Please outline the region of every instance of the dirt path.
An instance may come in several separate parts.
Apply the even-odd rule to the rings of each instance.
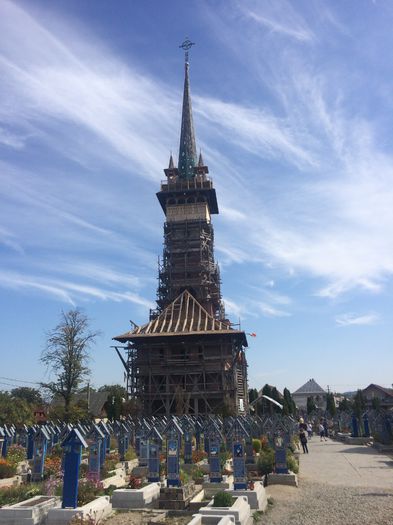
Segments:
[[[299,488],[276,486],[267,487],[268,496],[274,501],[259,522],[264,525],[360,525],[393,525],[393,461],[387,456],[378,453],[370,447],[348,445],[333,441],[320,442],[318,438],[313,438],[309,444],[310,454],[301,455],[300,464]]]

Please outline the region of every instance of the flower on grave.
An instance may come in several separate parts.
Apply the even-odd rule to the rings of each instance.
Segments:
[[[26,459],[26,451],[24,447],[20,445],[14,444],[9,447],[7,454],[7,460],[8,460],[10,464],[17,466],[18,463]]]
[[[137,489],[141,488],[142,484],[142,479],[132,475],[130,477],[129,483],[129,487],[132,489]]]

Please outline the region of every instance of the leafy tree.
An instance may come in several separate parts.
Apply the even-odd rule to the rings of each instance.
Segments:
[[[7,392],[0,392],[0,424],[1,426],[5,424],[9,425],[13,424],[17,427],[20,427],[25,424],[29,425],[34,423],[34,418],[33,407],[26,400],[18,398],[14,398]]]
[[[344,397],[339,403],[338,410],[342,412],[347,412],[352,410],[352,404],[350,400]]]
[[[293,399],[292,398],[290,391],[286,388],[285,387],[283,393],[284,397],[283,404],[284,405],[283,410],[284,415],[288,415],[293,414],[296,412],[296,405]]]
[[[336,413],[336,407],[333,393],[328,393],[326,397],[326,408],[330,415],[330,416],[334,416]]]
[[[11,390],[11,396],[14,398],[21,399],[34,406],[41,405],[43,404],[43,400],[41,394],[37,389],[29,387],[19,387]]]
[[[307,414],[309,415],[314,412],[315,412],[317,408],[313,397],[311,396],[310,395],[307,399]]]
[[[113,385],[104,385],[99,388],[97,392],[108,392],[108,397],[106,402],[104,406],[108,418],[113,421],[120,418],[123,414],[123,405],[126,401],[127,395],[126,389],[121,385],[115,384]]]
[[[76,423],[82,420],[92,419],[87,410],[87,401],[80,400],[76,403],[71,403],[68,408],[68,409],[66,414],[65,406],[61,405],[55,405],[51,407],[48,415],[48,419],[52,421],[62,420],[66,420],[71,423]]]
[[[118,396],[125,399],[127,396],[127,392],[125,387],[119,384],[114,384],[112,385],[104,385],[98,388],[98,392],[102,392],[106,391],[112,396]]]
[[[52,330],[48,332],[46,347],[41,356],[41,360],[55,376],[55,380],[41,385],[54,395],[64,400],[64,419],[68,422],[70,414],[70,407],[73,395],[77,392],[82,382],[88,377],[90,372],[88,367],[89,355],[89,349],[94,343],[99,332],[90,331],[89,326],[90,320],[80,310],[76,309],[68,312],[62,312],[59,324]]]
[[[252,388],[248,390],[249,402],[250,404],[258,398],[259,394],[257,389],[256,388]],[[255,414],[261,415],[262,411],[262,400],[257,400],[251,407],[255,410]]]
[[[254,401],[258,396],[258,392],[256,388],[252,388],[248,390],[249,402],[250,403]]]
[[[363,395],[362,390],[358,389],[358,390],[354,397],[353,404],[353,410],[357,417],[360,417],[365,410],[366,406],[366,404]]]

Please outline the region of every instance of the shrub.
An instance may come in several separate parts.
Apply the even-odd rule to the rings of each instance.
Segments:
[[[267,448],[262,448],[259,456],[257,461],[257,465],[258,471],[260,475],[266,475],[273,471],[274,465],[274,450],[269,447]]]
[[[0,491],[0,507],[7,505],[12,505],[33,497],[39,494],[42,494],[42,488],[41,484],[30,484],[28,485],[19,485],[21,486],[2,488]]]
[[[13,445],[8,449],[7,458],[8,462],[12,465],[17,466],[19,462],[25,460],[26,456],[26,452],[25,448],[20,445]]]
[[[297,461],[295,457],[292,452],[288,450],[287,453],[287,468],[296,474],[299,472],[299,466]]]
[[[260,452],[261,448],[261,443],[259,439],[254,439],[252,440],[253,450],[258,454]]]
[[[10,463],[7,459],[1,458],[0,459],[0,479],[3,479],[13,477],[16,473],[16,464],[14,464]]]
[[[193,467],[191,473],[192,478],[195,482],[196,481],[203,479],[204,473],[201,469],[197,467]]]
[[[186,484],[190,481],[190,477],[184,470],[180,469],[180,475],[179,473],[181,483],[182,485]]]
[[[88,503],[93,500],[97,497],[104,494],[104,490],[103,485],[100,481],[86,480],[82,480],[79,482],[78,499],[78,506],[82,506]]]
[[[231,457],[231,453],[228,451],[224,449],[222,449],[219,454],[220,460],[220,464],[221,470],[223,469],[226,463]]]
[[[130,446],[126,452],[124,457],[126,461],[130,461],[137,458],[137,456],[133,447]]]
[[[222,491],[217,493],[216,493],[213,499],[213,507],[231,507],[234,499],[231,494]]]

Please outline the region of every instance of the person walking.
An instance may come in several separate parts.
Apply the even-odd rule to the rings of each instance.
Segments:
[[[308,422],[307,425],[307,429],[308,439],[310,440],[312,436],[312,426],[311,422]]]
[[[319,426],[319,429],[320,441],[327,441],[327,438],[325,436],[325,429],[321,419]]]
[[[306,432],[302,429],[299,434],[299,436],[303,451],[303,453],[309,453],[307,443],[308,442]]]

